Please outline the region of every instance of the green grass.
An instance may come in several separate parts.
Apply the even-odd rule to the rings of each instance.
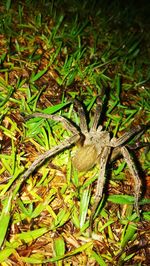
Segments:
[[[0,243],[2,248],[0,252],[0,265],[13,265],[21,262],[30,265],[42,265],[48,263],[56,265],[117,265],[146,265],[147,259],[143,250],[147,246],[140,246],[140,238],[145,243],[148,238],[147,230],[150,214],[148,210],[149,162],[149,154],[144,148],[135,152],[140,163],[147,188],[140,202],[144,227],[134,211],[133,183],[125,163],[121,160],[112,165],[108,171],[109,181],[106,187],[106,195],[98,207],[91,237],[89,233],[91,207],[94,202],[94,190],[99,171],[98,165],[88,173],[79,173],[72,168],[71,157],[75,151],[74,147],[59,154],[45,163],[31,176],[24,183],[21,179],[21,175],[39,155],[57,145],[71,135],[61,124],[50,120],[35,118],[25,121],[24,117],[34,112],[55,113],[66,117],[79,125],[79,118],[73,108],[73,100],[76,96],[83,101],[88,114],[95,106],[96,96],[101,92],[102,86],[106,87],[106,93],[109,93],[109,100],[105,109],[103,126],[115,136],[120,136],[134,125],[149,123],[150,98],[149,87],[150,73],[148,51],[148,44],[149,36],[146,30],[147,22],[143,20],[143,8],[132,8],[132,4],[126,9],[119,5],[118,1],[114,1],[109,5],[101,0],[101,7],[97,8],[96,1],[68,1],[67,6],[61,1],[54,1],[50,3],[46,1],[27,1],[23,4],[10,1],[4,1],[1,5],[0,44],[1,42],[0,97],[0,193],[1,200],[0,211]],[[141,136],[140,141],[149,142],[148,130]],[[11,188],[12,184],[17,184],[12,192]],[[89,117],[92,119],[93,110]]]

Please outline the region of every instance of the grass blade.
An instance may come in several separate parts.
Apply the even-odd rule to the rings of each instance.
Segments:
[[[5,236],[7,232],[10,219],[11,202],[12,197],[12,195],[4,201],[2,212],[0,218],[0,245],[1,247],[4,241],[5,237]]]

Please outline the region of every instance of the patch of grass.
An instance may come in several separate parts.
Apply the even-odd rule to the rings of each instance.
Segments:
[[[89,235],[89,219],[94,198],[95,185],[99,172],[98,166],[87,173],[78,173],[72,168],[71,157],[75,151],[74,147],[59,154],[44,164],[24,182],[21,178],[22,174],[39,155],[55,146],[70,135],[61,124],[50,120],[35,118],[25,122],[25,116],[29,115],[36,111],[51,114],[56,113],[66,117],[79,125],[79,118],[73,108],[73,100],[76,96],[83,101],[87,115],[90,110],[94,110],[96,98],[104,86],[109,99],[104,98],[103,122],[104,128],[112,132],[112,136],[120,136],[133,125],[144,124],[148,123],[150,106],[149,81],[150,76],[149,67],[147,21],[143,21],[143,8],[139,13],[139,5],[133,8],[132,3],[127,7],[117,1],[104,1],[98,6],[97,1],[28,1],[16,3],[6,0],[0,6],[1,13],[0,18],[0,42],[1,46],[0,65],[0,185],[1,209],[0,218],[0,243],[2,247],[0,254],[0,261],[2,265],[12,265],[19,263],[33,265],[52,263],[58,265],[116,265],[119,260],[119,265],[143,265],[148,261],[143,250],[147,248],[146,244],[141,247],[141,238],[145,244],[148,240],[147,230],[149,218],[147,193],[148,188],[140,204],[143,210],[142,215],[144,226],[135,213],[132,205],[134,201],[132,194],[133,185],[124,162],[120,161],[111,166],[112,177],[106,185],[106,196],[99,205],[95,218],[92,235]],[[135,152],[140,162],[147,189],[149,185],[148,173],[149,169],[149,153],[144,148]],[[142,142],[149,142],[147,131],[140,138]],[[11,187],[16,181],[16,185],[12,192]],[[137,139],[133,139],[130,144],[134,143]]]

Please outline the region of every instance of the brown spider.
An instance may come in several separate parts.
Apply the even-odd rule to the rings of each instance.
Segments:
[[[79,101],[75,100],[77,107],[80,120],[80,128],[77,127],[69,121],[64,117],[57,115],[52,115],[40,113],[34,113],[27,118],[38,117],[45,118],[64,123],[64,127],[72,133],[72,136],[57,146],[47,151],[43,154],[38,157],[31,165],[27,171],[21,176],[20,184],[38,167],[42,165],[45,160],[59,153],[64,150],[70,148],[74,144],[76,144],[80,142],[80,146],[77,150],[75,155],[72,160],[75,168],[79,171],[86,171],[92,168],[95,164],[99,163],[100,167],[100,172],[97,184],[95,196],[95,202],[92,208],[91,219],[91,224],[99,202],[102,197],[105,183],[105,178],[106,164],[108,163],[108,159],[116,153],[121,153],[125,161],[126,162],[133,177],[134,182],[135,200],[135,207],[138,214],[138,201],[140,196],[141,186],[141,181],[133,161],[125,145],[129,139],[142,130],[142,127],[138,126],[130,131],[126,133],[122,136],[118,138],[110,138],[110,132],[103,130],[102,125],[99,125],[100,116],[102,109],[102,104],[99,96],[97,99],[97,104],[91,128],[89,130],[87,123],[85,114],[82,106]]]

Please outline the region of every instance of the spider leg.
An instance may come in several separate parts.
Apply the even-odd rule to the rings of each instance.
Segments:
[[[142,125],[144,126],[139,126],[130,130],[131,131],[124,134],[124,135],[117,139],[116,138],[112,138],[110,143],[114,148],[111,155],[111,162],[115,160],[119,157],[120,157],[121,153],[120,149],[120,145],[122,145],[126,142],[131,138],[134,137],[134,140],[140,139],[139,138],[144,132],[147,128],[147,124],[146,126]],[[141,147],[150,147],[150,143],[144,142],[137,142],[134,144],[125,144],[125,146],[130,150],[143,148]],[[137,134],[135,137],[134,135],[137,133]]]
[[[110,163],[111,163],[118,159],[118,158],[122,157],[121,150],[120,152],[120,147],[115,147],[112,151],[110,159]]]
[[[135,208],[138,215],[139,215],[139,211],[138,202],[140,197],[141,191],[141,186],[142,184],[138,174],[138,172],[130,155],[130,154],[125,146],[121,147],[120,148],[121,152],[129,168],[134,180],[135,186],[135,190],[134,188],[135,194]]]
[[[94,116],[92,125],[90,131],[96,131],[100,117],[100,115],[102,108],[102,102],[100,96],[97,98],[97,104]]]
[[[22,184],[37,168],[38,167],[42,165],[46,159],[48,159],[53,156],[65,149],[70,147],[72,145],[79,140],[80,136],[81,135],[77,134],[67,139],[59,145],[55,147],[54,147],[50,150],[47,151],[38,157],[30,166],[26,172],[22,175],[20,179],[15,181],[13,184],[11,189],[12,191],[16,189],[17,186],[17,191]]]
[[[103,191],[105,183],[105,176],[106,166],[111,149],[110,147],[104,147],[103,151],[100,158],[100,175],[99,175],[96,188],[95,199],[94,205],[92,207],[90,221],[90,226],[92,230],[93,219],[96,211],[96,210],[101,199],[103,194]]]
[[[128,144],[125,146],[131,150],[135,150],[140,149],[144,147],[146,147],[146,150],[149,150],[150,146],[150,142],[137,142],[134,144]]]
[[[135,149],[140,149],[144,147],[148,147],[147,148],[146,150],[149,150],[150,146],[150,142],[140,142],[139,139],[142,135],[150,126],[150,124],[145,125],[141,126],[141,131],[139,132],[138,133],[134,138],[135,143],[133,144],[126,144],[126,147],[132,150]]]
[[[145,127],[140,126],[136,126],[138,127],[132,129],[131,131],[126,133],[118,139],[114,138],[110,141],[110,145],[112,145],[119,154],[120,151],[129,168],[134,180],[135,186],[135,208],[138,215],[139,215],[138,201],[139,201],[141,189],[141,181],[138,174],[138,171],[137,171],[133,161],[126,147],[124,146],[121,147],[121,145],[122,145],[126,142],[136,134],[143,131],[144,133]],[[113,152],[112,155],[113,157]]]
[[[80,125],[81,131],[84,135],[85,134],[89,131],[88,130],[87,122],[85,114],[83,107],[80,102],[76,99],[74,100],[77,107],[78,108],[78,112],[80,120]]]
[[[73,134],[77,134],[79,133],[75,126],[72,124],[71,123],[71,122],[64,117],[57,115],[53,115],[41,113],[34,113],[26,117],[26,120],[34,117],[39,117],[49,119],[60,122],[62,122],[63,125],[64,123],[65,128],[71,132]]]
[[[103,102],[104,104],[104,98],[102,102],[102,99],[105,93],[105,89],[103,86],[102,89],[101,93],[97,98],[97,104],[93,120],[93,123],[90,130],[92,131],[96,131],[96,130],[98,126],[99,121],[101,116],[102,108]]]
[[[126,142],[131,138],[137,133],[138,133],[143,130],[143,127],[139,126],[138,126],[134,128],[133,128],[128,132],[127,132],[117,139],[116,138],[112,138],[110,142],[110,145],[113,147],[117,147],[124,144]]]
[[[145,149],[144,153],[147,154],[150,148],[150,143],[148,142],[137,142],[139,143],[131,144],[127,144],[124,146],[128,148],[128,150],[135,150],[143,148],[145,148]],[[115,147],[112,152],[111,155],[110,161],[111,163],[117,159],[122,156],[120,149],[120,146],[116,147]]]

